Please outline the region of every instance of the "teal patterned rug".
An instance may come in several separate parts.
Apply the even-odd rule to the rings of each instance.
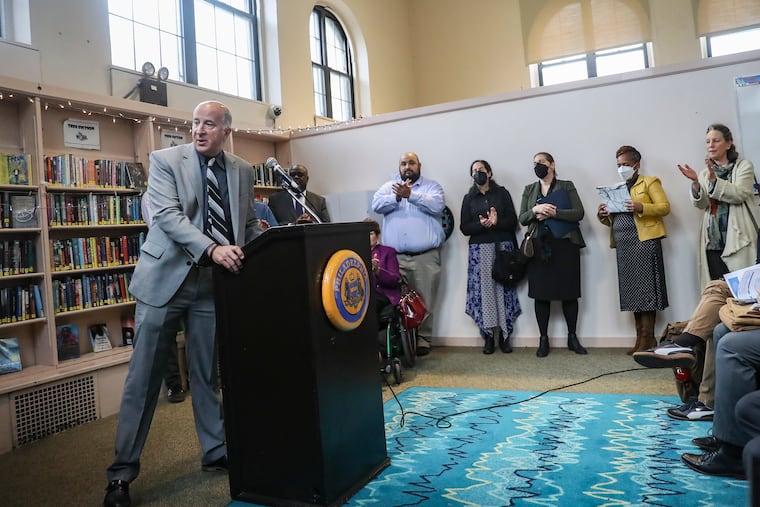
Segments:
[[[677,421],[666,416],[665,409],[680,403],[678,397],[554,392],[530,399],[538,393],[411,387],[398,396],[404,415],[394,399],[385,403],[387,449],[392,464],[350,499],[348,506],[570,506],[574,507],[642,505],[671,506],[740,506],[748,504],[748,482],[707,476],[692,471],[679,461],[683,452],[699,452],[691,443],[692,438],[707,435],[712,425],[708,422]],[[236,506],[251,505],[233,501]]]

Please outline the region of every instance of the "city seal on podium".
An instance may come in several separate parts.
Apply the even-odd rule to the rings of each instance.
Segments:
[[[322,303],[328,319],[334,327],[342,331],[350,331],[359,326],[365,318],[370,298],[370,281],[368,271],[365,264],[359,255],[351,250],[344,249],[336,252],[328,259],[322,278]]]

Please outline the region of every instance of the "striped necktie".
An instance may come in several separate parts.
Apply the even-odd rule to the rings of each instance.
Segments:
[[[230,245],[229,232],[226,221],[222,199],[217,178],[212,169],[215,160],[212,157],[207,163],[206,173],[208,201],[208,212],[206,234],[219,245]]]

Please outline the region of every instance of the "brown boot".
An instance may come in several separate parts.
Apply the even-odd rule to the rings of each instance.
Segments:
[[[642,312],[633,312],[634,316],[636,332],[636,341],[634,346],[626,352],[627,355],[631,355],[635,352],[639,350],[642,342]]]
[[[642,312],[641,323],[641,343],[637,351],[643,351],[657,346],[657,340],[655,336],[656,311],[649,311],[647,312]]]

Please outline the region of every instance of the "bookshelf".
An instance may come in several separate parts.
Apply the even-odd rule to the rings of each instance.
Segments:
[[[150,153],[172,143],[190,142],[191,111],[180,111],[113,97],[85,96],[74,91],[47,88],[43,95],[35,84],[0,77],[0,153],[8,155],[28,155],[28,181],[0,178],[0,338],[18,338],[22,371],[0,374],[0,454],[22,443],[15,399],[85,376],[94,391],[92,396],[100,418],[117,412],[132,347],[122,345],[122,318],[134,318],[135,302],[126,290],[147,230],[139,212],[142,193],[122,177],[120,163],[142,163],[147,175]],[[288,142],[289,134],[257,132],[251,128],[232,132],[226,149],[255,164],[264,162]],[[58,339],[63,326],[79,330],[78,357],[59,359]],[[93,353],[88,327],[105,323],[110,334],[111,349]],[[73,146],[65,128],[72,124],[96,125],[97,135],[81,134],[82,142],[98,146]],[[4,297],[15,293],[26,312],[11,320],[2,315]],[[34,413],[56,413],[59,395],[35,397]],[[30,212],[14,217],[7,214],[30,204],[36,220],[22,221]],[[54,164],[74,171],[68,179],[52,178]],[[256,186],[256,194],[266,197],[277,187]],[[79,424],[56,421],[57,428]],[[43,429],[41,437],[61,429]]]

